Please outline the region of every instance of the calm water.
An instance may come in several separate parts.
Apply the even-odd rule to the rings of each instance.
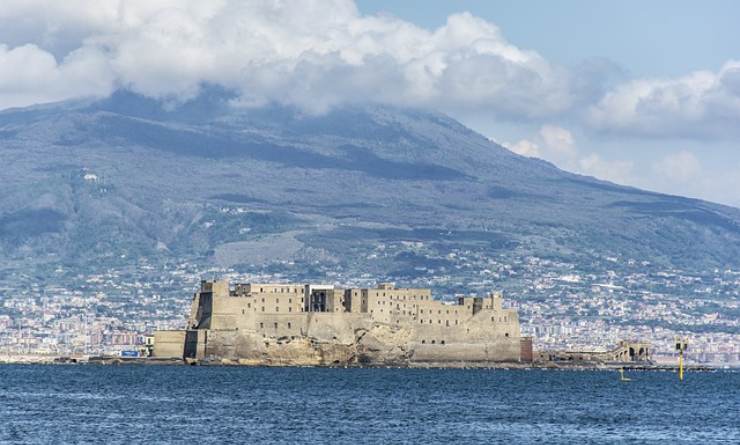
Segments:
[[[0,366],[0,443],[114,443],[145,442],[294,443],[317,442],[352,443],[486,443],[506,441],[552,443],[740,443],[740,372],[690,373],[681,385],[673,373],[632,372],[633,383],[620,383],[615,372],[559,372],[555,371],[257,368],[201,367]]]

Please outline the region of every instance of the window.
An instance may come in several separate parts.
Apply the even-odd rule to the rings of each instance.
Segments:
[[[260,328],[263,329],[264,327],[264,323],[260,322]]]
[[[262,313],[263,312],[265,312],[265,308],[263,305],[261,308]]]
[[[276,304],[279,304],[279,298],[276,298]]]
[[[445,340],[441,340],[440,342],[441,344],[445,344]]]
[[[242,309],[242,313],[244,316],[245,312],[245,309]]]
[[[421,343],[424,344],[426,343],[425,340],[422,340]]]
[[[275,311],[275,312],[279,312],[279,307],[276,306]]]
[[[260,288],[260,292],[263,292],[263,288]],[[264,299],[263,300],[264,302]]]
[[[292,307],[290,307],[288,308],[289,312],[292,312]]]
[[[434,344],[437,342],[434,340],[432,340],[431,343]]]
[[[277,329],[278,328],[278,324],[276,321],[274,324],[274,328]]]
[[[287,325],[289,330],[291,327],[291,322],[287,322],[289,323]]]

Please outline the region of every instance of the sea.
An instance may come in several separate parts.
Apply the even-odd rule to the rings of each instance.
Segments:
[[[674,372],[638,371],[624,373],[632,381],[622,382],[615,371],[504,370],[500,369],[393,369],[267,368],[190,366],[2,365],[0,369],[0,443],[38,444],[55,443],[155,443],[292,444],[321,443],[344,444],[531,443],[554,444],[610,443],[691,444],[727,443],[740,444],[740,371],[688,372],[681,383]]]

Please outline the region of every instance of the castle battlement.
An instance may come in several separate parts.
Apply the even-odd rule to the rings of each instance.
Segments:
[[[186,358],[204,359],[223,358],[238,360],[244,356],[251,357],[257,352],[274,345],[273,352],[280,354],[292,348],[282,346],[306,340],[312,345],[310,355],[324,349],[354,350],[355,360],[366,342],[372,341],[376,349],[394,351],[393,362],[400,353],[407,360],[442,362],[449,360],[464,361],[517,361],[521,358],[519,321],[516,309],[504,308],[501,293],[492,293],[484,297],[461,297],[452,303],[433,299],[429,288],[397,288],[391,283],[382,283],[372,288],[344,288],[332,285],[311,284],[239,283],[232,285],[227,281],[201,281],[199,292],[195,292],[185,334],[166,334],[183,336],[182,356]],[[169,341],[163,337],[155,341],[155,356],[180,355],[179,338]],[[386,360],[381,353],[375,360]]]

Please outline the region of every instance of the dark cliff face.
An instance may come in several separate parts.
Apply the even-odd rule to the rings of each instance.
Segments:
[[[4,261],[67,262],[72,268],[128,256],[148,256],[162,260],[187,257],[206,264],[246,265],[277,260],[329,262],[356,274],[373,267],[411,275],[417,267],[445,267],[444,254],[433,260],[409,252],[376,264],[367,259],[368,252],[382,243],[398,241],[417,242],[440,249],[466,246],[499,255],[564,256],[587,267],[593,255],[615,255],[699,270],[710,266],[740,266],[740,210],[698,200],[647,192],[561,171],[547,162],[517,156],[441,114],[384,107],[350,107],[311,117],[286,107],[234,108],[227,93],[213,91],[185,105],[165,105],[123,91],[103,101],[67,103],[0,112],[0,159],[3,165],[0,195],[0,247]]]

